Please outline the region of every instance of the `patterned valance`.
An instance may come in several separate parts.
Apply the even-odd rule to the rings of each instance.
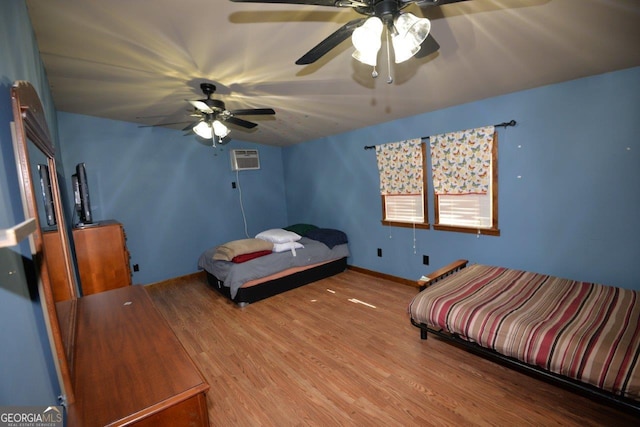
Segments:
[[[495,130],[494,125],[485,127],[432,136],[430,142],[434,191],[438,194],[486,194],[489,188],[492,153]]]
[[[376,153],[380,179],[380,189],[381,195],[397,195],[422,194],[423,190],[423,160],[421,143],[421,139],[414,139],[397,142],[378,145],[376,147]]]

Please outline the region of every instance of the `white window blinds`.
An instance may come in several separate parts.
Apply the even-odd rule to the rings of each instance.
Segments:
[[[465,195],[438,195],[439,220],[439,224],[476,228],[488,228],[492,226],[491,207],[492,196],[486,194],[469,194]]]
[[[385,205],[385,220],[403,222],[424,222],[424,207],[422,195],[388,195],[384,197]]]

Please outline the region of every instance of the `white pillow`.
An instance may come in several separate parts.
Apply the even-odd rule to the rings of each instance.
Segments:
[[[300,240],[301,236],[296,233],[287,230],[281,229],[272,229],[266,230],[256,235],[255,238],[265,240],[274,243],[281,243],[292,242]]]
[[[296,255],[295,249],[304,248],[304,247],[301,243],[297,242],[287,242],[283,243],[274,243],[273,246],[273,252],[282,252],[286,251],[291,250],[293,254],[293,256],[297,256]]]

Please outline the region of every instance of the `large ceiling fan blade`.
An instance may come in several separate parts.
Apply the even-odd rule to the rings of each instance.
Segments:
[[[204,101],[198,100],[185,100],[188,102],[195,108],[202,112],[210,114],[214,112],[213,111]]]
[[[243,109],[231,110],[230,113],[234,115],[272,115],[277,114],[274,112],[276,111],[271,108],[257,108],[253,109]]]
[[[251,129],[257,126],[257,124],[249,121],[234,117],[230,116],[231,117],[221,118],[221,119],[232,124],[249,129]]]
[[[350,37],[354,30],[360,26],[367,18],[358,18],[347,23],[326,38],[295,62],[298,65],[305,65],[310,64],[316,61],[338,45],[339,44]]]
[[[423,58],[429,55],[438,51],[440,46],[430,33],[423,42],[419,51],[415,55],[416,58]]]
[[[313,5],[321,6],[340,7],[345,7],[341,3],[350,3],[349,1],[331,0],[231,0],[232,2],[255,3],[271,3],[290,4]]]

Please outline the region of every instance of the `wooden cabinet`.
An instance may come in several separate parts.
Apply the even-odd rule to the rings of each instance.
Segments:
[[[74,302],[65,300],[61,305],[75,304],[75,327],[76,345],[73,362],[74,371],[73,383],[76,399],[68,408],[68,426],[122,426],[126,425],[147,426],[208,426],[206,395],[209,387],[199,370],[165,320],[153,304],[144,286],[130,286],[80,298]]]
[[[116,221],[110,220],[101,222],[95,225],[73,229],[73,237],[81,289],[84,296],[113,289],[131,285],[131,275],[129,263],[129,255],[126,245],[126,237],[122,224]]]

